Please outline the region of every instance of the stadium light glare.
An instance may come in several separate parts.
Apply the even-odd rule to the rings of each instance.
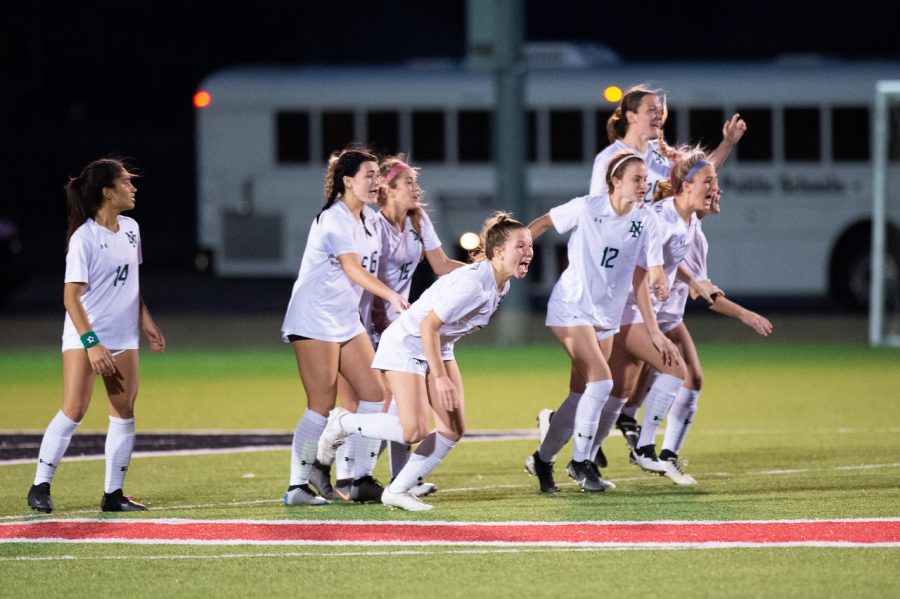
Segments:
[[[208,91],[200,90],[194,94],[193,99],[193,103],[196,108],[204,108],[210,105],[212,100],[211,95]]]
[[[460,236],[459,242],[460,246],[464,249],[468,251],[472,251],[478,247],[480,243],[480,239],[478,234],[471,232],[467,232]]]
[[[604,97],[608,102],[615,103],[619,102],[622,98],[623,94],[621,89],[617,86],[613,85],[614,86],[609,86],[604,89],[603,94]]]

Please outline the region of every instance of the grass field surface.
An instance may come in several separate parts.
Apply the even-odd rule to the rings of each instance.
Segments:
[[[359,592],[376,597],[573,596],[614,592],[631,596],[826,596],[881,597],[893,595],[900,584],[900,540],[895,534],[900,506],[900,351],[849,345],[701,345],[706,378],[700,409],[683,454],[700,485],[682,488],[629,466],[623,438],[614,436],[604,444],[611,466],[602,473],[619,487],[604,494],[585,494],[569,483],[555,496],[540,495],[536,481],[522,472],[523,459],[536,448],[535,414],[543,407],[556,407],[565,394],[568,377],[566,356],[553,345],[501,349],[461,345],[457,352],[465,383],[469,429],[499,431],[533,430],[534,437],[461,442],[430,478],[441,490],[428,500],[436,509],[423,513],[391,511],[380,505],[335,504],[318,508],[285,507],[280,500],[288,481],[288,449],[133,458],[125,489],[152,509],[133,516],[101,516],[98,509],[104,470],[102,458],[64,461],[52,485],[56,509],[50,518],[29,512],[24,499],[34,473],[34,464],[0,463],[0,528],[51,520],[97,528],[121,520],[148,527],[173,522],[209,524],[233,544],[202,544],[153,540],[104,542],[101,534],[83,542],[54,542],[48,537],[29,542],[0,542],[0,596],[95,596],[101,593],[144,597],[218,595],[231,597]],[[137,433],[153,431],[226,430],[292,430],[305,404],[291,351],[194,351],[142,356],[142,386],[137,408]],[[873,544],[812,543],[746,545],[650,542],[636,542],[554,544],[540,536],[547,525],[637,523],[666,533],[675,523],[701,531],[710,523],[756,523],[766,527],[773,542],[797,521],[823,522],[827,530],[867,523]],[[379,527],[380,534],[397,533],[403,523],[462,523],[461,531],[493,523],[520,523],[533,533],[522,543],[396,543],[385,536],[367,544],[336,535],[328,545],[297,537],[282,543],[243,540],[230,525],[320,522],[326,531],[340,530],[339,524]],[[0,430],[41,432],[58,407],[61,390],[59,353],[50,351],[0,354]],[[98,385],[94,404],[80,430],[106,430],[105,397]],[[571,455],[568,447],[561,452],[556,481],[566,484],[563,463]],[[386,466],[380,462],[375,476],[387,480]]]

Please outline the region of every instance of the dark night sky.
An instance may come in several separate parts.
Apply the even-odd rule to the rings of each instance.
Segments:
[[[165,268],[188,266],[193,253],[195,228],[192,94],[203,77],[220,68],[237,64],[327,62],[393,62],[423,56],[462,56],[465,49],[465,2],[461,0],[342,3],[282,2],[230,3],[194,0],[143,2],[55,2],[34,0],[19,3],[5,2],[0,10],[0,50],[3,56],[2,167],[4,185],[0,215],[19,221],[30,267],[61,271],[64,200],[61,187],[67,177],[93,158],[113,152],[134,157],[146,176],[140,183],[142,204],[135,215],[144,226],[172,230],[172,240],[151,253],[152,263]],[[625,60],[697,59],[708,60],[767,58],[786,53],[815,53],[852,57],[880,56],[900,57],[900,2],[857,2],[840,12],[825,12],[813,5],[766,1],[724,4],[648,1],[628,3],[530,0],[526,6],[526,39],[601,42],[618,51]]]

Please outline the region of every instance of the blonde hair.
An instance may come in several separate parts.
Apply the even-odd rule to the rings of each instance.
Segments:
[[[419,169],[410,165],[408,160],[405,154],[400,153],[395,155],[384,158],[380,164],[380,172],[383,179],[386,179],[393,169],[400,167],[402,171],[408,168],[418,173]],[[421,241],[422,238],[422,225],[424,213],[421,207],[417,207],[407,212],[413,228]],[[386,188],[396,189],[399,173],[398,171],[394,177],[382,184],[381,188],[379,189],[378,202],[380,206],[385,206],[387,201],[387,195]],[[424,240],[423,243],[423,251],[420,260],[424,257]]]
[[[479,236],[480,242],[478,247],[470,252],[470,262],[479,262],[492,259],[496,248],[501,247],[507,240],[512,231],[527,228],[524,224],[512,218],[510,213],[503,211],[496,211],[484,223]]]
[[[671,195],[676,195],[681,193],[684,183],[691,169],[702,161],[709,161],[708,155],[700,145],[691,146],[687,145],[682,145],[677,150],[677,155],[673,162],[669,176],[669,183],[671,186]]]

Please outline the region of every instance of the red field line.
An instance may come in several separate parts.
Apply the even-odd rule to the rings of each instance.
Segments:
[[[860,546],[900,546],[900,519],[866,520],[748,521],[737,522],[544,523],[402,523],[335,521],[322,522],[260,521],[129,520],[40,520],[12,523],[0,523],[0,542],[88,542],[234,544],[306,544],[413,545],[432,544],[463,545],[499,544],[511,545],[719,546],[793,545]]]

